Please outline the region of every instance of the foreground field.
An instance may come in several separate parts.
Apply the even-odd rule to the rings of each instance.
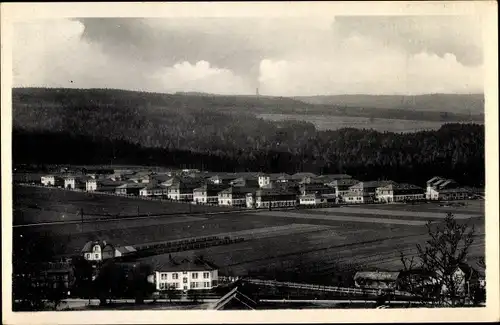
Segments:
[[[129,197],[123,197],[93,193],[77,192],[59,189],[47,189],[38,187],[20,186],[14,186],[13,189],[13,224],[20,224],[41,222],[60,221],[80,220],[82,210],[86,218],[92,218],[98,216],[126,216],[142,214],[172,214],[177,213],[200,212],[227,211],[230,209],[224,207],[196,205],[166,201],[155,201]]]
[[[282,211],[234,212],[226,214],[189,216],[173,215],[167,217],[136,220],[117,220],[101,223],[38,226],[14,229],[15,242],[14,250],[19,253],[21,246],[29,242],[35,244],[42,238],[51,239],[53,254],[77,254],[86,241],[93,239],[105,239],[117,245],[133,245],[213,235],[244,237],[244,242],[223,246],[216,246],[182,253],[181,255],[201,254],[212,260],[221,267],[221,274],[241,275],[254,274],[265,274],[272,277],[275,272],[288,271],[314,281],[337,281],[343,269],[381,269],[396,270],[401,268],[399,253],[413,254],[417,243],[423,244],[428,239],[424,224],[429,220],[440,223],[446,212],[456,213],[459,222],[467,222],[476,228],[476,237],[470,253],[471,262],[478,256],[484,256],[484,222],[482,201],[470,201],[464,206],[451,209],[434,204],[416,205],[398,205],[358,206],[311,210]],[[90,197],[82,193],[63,192],[71,194],[70,206],[76,210],[82,204],[89,210],[110,209],[120,210],[121,206],[108,206],[114,201],[100,201],[100,197]],[[24,193],[24,198],[15,200],[16,211],[22,211],[28,203],[50,207],[51,203],[45,195],[34,192]],[[159,265],[167,261],[168,254],[140,259],[144,262]],[[161,203],[146,201],[152,209],[161,209]]]

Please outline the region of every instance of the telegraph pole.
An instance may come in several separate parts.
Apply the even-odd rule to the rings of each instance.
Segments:
[[[84,216],[83,208],[80,209],[81,219],[81,231],[83,232]]]

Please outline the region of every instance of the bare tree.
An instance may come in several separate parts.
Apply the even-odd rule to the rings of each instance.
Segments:
[[[474,227],[467,224],[458,224],[452,213],[448,213],[442,223],[433,223],[429,221],[426,226],[429,237],[424,246],[417,244],[417,254],[413,257],[409,257],[401,253],[401,259],[405,276],[402,282],[403,289],[411,293],[421,301],[429,305],[440,306],[459,306],[464,304],[468,290],[466,275],[460,272],[460,268],[465,266],[470,247],[474,239]]]

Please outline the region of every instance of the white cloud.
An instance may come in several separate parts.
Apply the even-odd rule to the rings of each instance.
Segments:
[[[397,49],[387,47],[382,43],[365,38],[358,35],[345,40],[337,50],[314,57],[304,57],[291,60],[279,60],[265,59],[261,61],[259,82],[262,93],[285,96],[292,95],[349,94],[415,94],[441,92],[446,93],[456,93],[481,92],[483,88],[482,79],[482,66],[472,67],[462,65],[453,54],[447,54],[442,57],[424,52],[412,56]]]
[[[167,26],[155,27],[160,36],[155,38],[152,47],[143,46],[139,43],[128,42],[128,31],[136,27],[122,30],[122,37],[113,44],[120,44],[119,50],[129,55],[120,55],[106,50],[105,46],[114,34],[105,26],[92,38],[83,37],[86,28],[80,21],[64,20],[34,21],[16,25],[14,30],[13,81],[15,86],[67,87],[90,88],[116,88],[164,92],[191,91],[227,94],[253,94],[257,85],[262,94],[282,96],[355,93],[378,94],[446,92],[482,92],[482,66],[465,65],[457,58],[457,53],[435,55],[432,51],[409,52],[400,46],[396,46],[383,37],[376,37],[360,30],[345,37],[330,33],[331,19],[316,21],[308,27],[307,20],[262,20],[247,32],[242,28],[257,20],[248,20],[240,25],[234,19],[234,30],[227,31],[226,21],[219,20],[212,27],[215,34],[199,31],[198,38],[189,39],[193,42],[188,48],[168,43],[168,47],[162,47],[161,38],[168,34],[173,41],[181,38],[172,27],[182,30],[198,30],[208,22],[174,20],[166,21]],[[260,62],[258,77],[248,70],[236,68],[247,64],[253,60]],[[139,55],[153,50],[159,52],[158,59],[148,61]],[[440,34],[440,30],[429,24],[424,34]],[[177,55],[181,48],[195,57]],[[152,26],[165,22],[155,20],[150,22]],[[222,38],[224,34],[232,35],[230,39]],[[172,51],[171,56],[164,54],[166,50]]]
[[[153,84],[155,84],[155,90],[161,92],[174,92],[179,91],[204,92],[222,94],[251,94],[252,90],[248,83],[241,77],[237,76],[231,70],[213,67],[206,61],[198,61],[195,65],[185,61],[184,62],[175,64],[174,66],[161,69],[156,74],[152,76]]]

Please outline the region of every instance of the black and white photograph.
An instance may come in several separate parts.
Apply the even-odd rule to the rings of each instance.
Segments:
[[[338,6],[308,15],[285,10],[269,15],[258,13],[266,4],[247,3],[248,14],[215,14],[209,5],[191,14],[172,14],[176,4],[158,4],[158,14],[140,14],[141,3],[130,16],[71,11],[71,16],[37,16],[36,6],[22,19],[10,20],[9,93],[2,93],[2,148],[8,132],[10,160],[2,151],[2,173],[10,173],[2,186],[3,201],[10,192],[8,224],[2,211],[3,234],[12,234],[8,253],[10,313],[16,314],[44,312],[69,315],[73,312],[120,311],[292,311],[356,309],[353,313],[375,309],[405,310],[428,308],[470,308],[478,313],[490,311],[499,290],[487,283],[498,269],[498,195],[498,175],[487,171],[487,131],[497,127],[498,115],[488,115],[487,105],[495,105],[487,95],[486,32],[489,11],[496,11],[496,3],[485,2],[465,11],[441,6],[438,14],[406,11],[351,14]],[[486,236],[495,242],[487,255]]]

